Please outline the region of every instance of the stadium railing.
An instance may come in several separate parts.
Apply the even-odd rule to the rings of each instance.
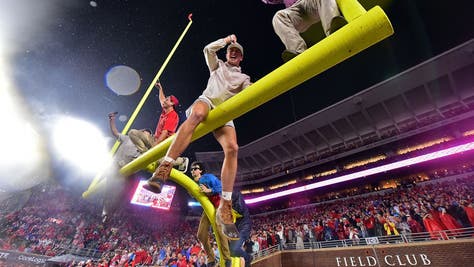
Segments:
[[[302,244],[292,243],[288,243],[281,245],[277,245],[264,249],[253,255],[253,260],[258,259],[283,250],[303,250],[305,249],[310,250],[326,248],[351,247],[352,246],[369,246],[383,244],[397,244],[406,243],[423,242],[444,240],[465,239],[474,238],[474,227],[467,228],[461,228],[453,230],[448,230],[428,232],[415,233],[384,236],[369,237],[357,239],[331,240],[327,241],[319,241],[303,242]]]

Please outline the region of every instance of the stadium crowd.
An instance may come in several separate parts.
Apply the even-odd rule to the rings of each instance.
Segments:
[[[206,256],[194,234],[197,228],[199,217],[183,217],[169,211],[157,211],[131,205],[126,205],[114,214],[107,223],[102,223],[100,215],[100,205],[86,201],[66,190],[59,185],[42,185],[34,189],[29,200],[21,209],[1,215],[0,247],[5,250],[13,250],[51,256],[77,252],[91,251],[90,261],[74,262],[70,266],[135,266],[139,265],[178,266],[206,266]],[[304,248],[304,242],[351,239],[357,239],[367,237],[430,232],[432,239],[444,239],[438,230],[449,230],[452,234],[461,233],[460,228],[474,227],[474,176],[472,167],[464,166],[463,170],[448,170],[431,175],[428,182],[417,183],[410,187],[402,186],[393,189],[360,194],[346,197],[332,192],[320,197],[318,204],[309,198],[293,200],[282,210],[270,210],[263,208],[260,213],[253,215],[253,227],[251,239],[244,244],[248,252],[256,253],[274,245],[282,245],[295,244],[296,248]],[[451,178],[463,172],[463,178]]]

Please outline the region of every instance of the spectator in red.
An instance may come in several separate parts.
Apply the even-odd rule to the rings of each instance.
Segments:
[[[190,252],[191,256],[192,254],[199,255],[200,251],[201,253],[202,248],[199,242],[197,242],[191,247]]]
[[[436,220],[433,217],[431,213],[427,213],[423,218],[423,222],[426,229],[430,234],[430,235],[433,240],[446,239],[447,239],[446,233],[442,232],[445,230],[443,226]]]
[[[423,227],[414,219],[410,215],[406,215],[407,219],[407,222],[409,226],[412,233],[419,233],[424,231]]]
[[[161,104],[162,110],[155,132],[153,136],[149,135],[143,135],[140,131],[133,129],[129,131],[129,136],[138,148],[142,153],[146,152],[149,148],[154,146],[158,144],[170,136],[175,133],[179,122],[179,117],[175,109],[175,108],[179,103],[178,99],[173,95],[165,96],[160,82],[157,82],[155,86],[159,89],[159,99]]]
[[[179,122],[179,117],[176,108],[179,104],[178,99],[173,95],[165,96],[161,83],[158,81],[155,86],[159,89],[159,99],[161,104],[162,110],[160,117],[153,136],[146,134],[142,131],[133,129],[129,131],[128,135],[132,141],[137,147],[142,154],[149,149],[157,145],[175,133]],[[186,172],[189,159],[185,157],[178,157],[172,165],[175,166],[182,172]]]
[[[457,233],[459,232],[455,230],[463,227],[450,215],[447,213],[445,208],[443,207],[441,207],[439,208],[440,212],[440,219],[441,221],[447,229],[452,230],[451,232],[453,233]]]
[[[363,219],[363,223],[367,231],[369,237],[371,237],[375,236],[375,219],[371,214],[370,216],[366,215],[365,215]]]
[[[135,253],[135,260],[134,260],[136,264],[142,264],[146,258],[147,257],[147,253],[143,248],[139,248]]]
[[[182,253],[178,253],[177,256],[177,267],[186,267],[188,266],[188,262],[186,258]]]
[[[472,203],[467,204],[463,205],[463,208],[466,213],[467,216],[472,227],[473,226],[474,228],[474,204]]]
[[[317,241],[321,241],[325,240],[323,238],[323,226],[322,226],[320,221],[319,220],[316,224],[315,229],[314,227],[315,236]]]

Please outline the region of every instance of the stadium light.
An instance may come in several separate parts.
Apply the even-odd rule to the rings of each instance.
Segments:
[[[49,164],[49,160],[44,141],[41,137],[37,128],[34,120],[26,107],[24,99],[17,92],[16,86],[12,81],[8,63],[3,56],[2,38],[0,35],[0,114],[3,114],[2,123],[4,127],[0,132],[0,145],[3,151],[0,161],[0,192],[15,192],[27,189],[48,179],[50,174]]]
[[[407,159],[373,168],[341,176],[327,180],[313,183],[295,188],[282,191],[254,198],[245,199],[246,204],[253,204],[267,200],[289,195],[322,187],[339,183],[357,179],[376,174],[392,170],[433,160],[457,154],[474,149],[474,142],[464,144],[419,156]]]
[[[188,201],[188,206],[191,207],[200,207],[201,205],[199,202],[195,201]]]
[[[62,159],[86,173],[96,173],[103,169],[104,166],[108,166],[110,159],[110,154],[108,153],[107,140],[97,127],[86,121],[71,117],[63,116],[58,119],[54,125],[52,143],[60,159]]]

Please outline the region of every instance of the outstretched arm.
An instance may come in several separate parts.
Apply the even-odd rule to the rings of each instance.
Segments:
[[[119,132],[116,127],[115,121],[115,117],[117,113],[115,112],[113,112],[108,114],[109,120],[109,126],[112,133],[115,137],[116,138],[120,137],[119,136]]]
[[[164,102],[166,98],[164,93],[163,90],[163,89],[160,82],[158,80],[157,83],[155,85],[159,90],[159,98],[161,105],[163,105],[163,101]]]

